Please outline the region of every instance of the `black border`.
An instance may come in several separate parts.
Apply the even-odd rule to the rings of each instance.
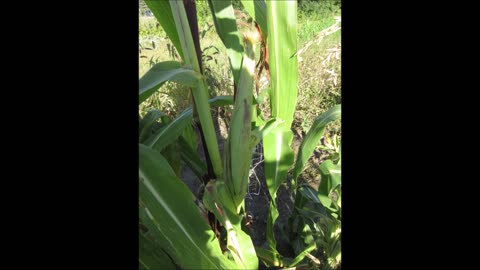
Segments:
[[[6,43],[13,43],[14,48],[5,51],[14,56],[22,55],[21,59],[13,56],[12,75],[8,93],[13,96],[3,99],[4,104],[12,105],[8,113],[10,121],[5,123],[5,133],[12,136],[4,139],[5,145],[12,147],[8,160],[14,164],[7,166],[9,179],[5,184],[14,186],[2,189],[11,197],[5,206],[13,210],[7,223],[11,228],[5,230],[10,241],[7,249],[20,257],[7,256],[17,268],[46,266],[50,268],[69,269],[73,267],[107,269],[138,269],[138,3],[134,1],[90,1],[78,2],[30,3],[10,9],[14,13],[9,25],[24,23],[15,36]]]
[[[16,41],[10,51],[15,62],[13,88],[6,87],[4,104],[12,104],[13,109],[7,109],[4,134],[12,137],[4,139],[4,145],[12,147],[6,161],[15,163],[16,168],[7,163],[5,182],[5,191],[14,195],[4,205],[14,210],[5,223],[12,227],[6,230],[11,239],[10,251],[18,252],[21,260],[14,259],[15,265],[47,265],[63,269],[78,266],[85,268],[134,269],[138,267],[138,20],[137,1],[92,1],[83,3],[55,3],[52,8],[43,2],[35,6],[31,2],[22,11],[22,16],[30,19],[27,24],[33,36],[22,42]],[[446,192],[431,195],[433,186],[444,185],[434,172],[449,160],[437,162],[439,144],[428,141],[441,133],[426,131],[431,126],[450,127],[440,123],[442,114],[418,115],[420,107],[436,105],[428,95],[438,95],[435,78],[449,79],[441,74],[428,78],[428,86],[423,82],[419,88],[413,88],[425,69],[439,70],[426,63],[424,55],[441,44],[443,37],[429,42],[418,36],[438,27],[434,24],[444,18],[433,19],[427,29],[421,25],[428,18],[429,10],[410,3],[404,6],[368,1],[342,1],[342,189],[343,193],[342,250],[342,264],[345,269],[356,269],[364,264],[368,269],[384,269],[391,265],[412,264],[412,260],[426,258],[425,237],[433,235],[428,226],[435,228],[437,220],[430,213],[444,210],[446,206],[428,196],[449,196]],[[424,89],[436,89],[428,93],[421,95]],[[427,162],[434,162],[434,168],[427,168]],[[20,54],[27,52],[23,59],[14,58]],[[414,181],[415,190],[411,189],[408,181]],[[417,68],[412,75],[412,61]],[[447,236],[437,235],[444,241]],[[26,31],[22,26],[20,36]]]

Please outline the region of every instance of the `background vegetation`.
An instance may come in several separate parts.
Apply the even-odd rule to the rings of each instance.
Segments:
[[[315,117],[334,105],[341,103],[341,29],[323,38],[319,44],[315,43],[300,55],[299,70],[299,88],[294,127],[300,132],[308,130],[311,126]],[[225,48],[218,37],[211,17],[207,1],[197,1],[197,10],[202,49],[204,53],[204,65],[207,69],[209,82],[214,86],[210,95],[215,96],[229,94],[228,90],[233,80],[230,72]],[[165,33],[153,16],[145,16],[147,8],[143,0],[139,0],[139,13],[141,14],[139,24],[139,78],[143,75],[149,68],[160,61],[173,60],[178,60],[173,48]],[[308,42],[314,40],[322,31],[335,24],[341,13],[341,0],[300,0],[298,6],[298,47],[302,48]],[[174,116],[185,108],[189,103],[188,91],[181,91],[182,86],[168,82],[161,90],[140,107],[141,115],[146,114],[147,108],[155,108]],[[330,126],[329,130],[336,133],[340,132],[339,120],[336,124]],[[234,1],[234,6],[241,8],[240,1]]]

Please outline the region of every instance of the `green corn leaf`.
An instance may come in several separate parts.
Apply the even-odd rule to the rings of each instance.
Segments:
[[[298,193],[297,194],[299,193],[310,200],[316,203],[321,203],[319,199],[318,198],[318,193],[315,189],[308,185],[303,185],[297,188]]]
[[[259,247],[255,247],[255,250],[259,258],[265,263],[267,267],[277,267],[281,268],[284,267],[283,260],[282,256],[275,250],[275,251],[269,250],[271,249],[266,249]]]
[[[306,254],[311,252],[316,249],[316,244],[314,243],[310,245],[306,248],[306,249],[299,253],[288,267],[293,267],[302,261],[306,255]]]
[[[191,111],[186,110],[171,122],[157,131],[151,136],[146,140],[144,144],[157,150],[161,151],[167,146],[174,142],[183,132],[186,127],[191,123],[192,119]]]
[[[298,65],[295,53],[297,49],[297,1],[284,1],[266,0],[266,6],[268,37],[268,41],[269,63],[271,80],[270,97],[271,116],[277,118],[281,123],[263,139],[266,181],[272,201],[270,207],[276,207],[275,203],[276,195],[279,186],[286,178],[288,170],[293,163],[293,152],[289,145],[294,137],[290,129],[293,118],[297,97],[298,72],[297,69]],[[267,243],[272,251],[276,250],[276,242],[273,233],[273,227],[278,214],[277,209],[270,209],[270,214],[267,220]]]
[[[296,209],[300,215],[306,222],[308,224],[313,224],[315,219],[319,218],[326,219],[331,219],[331,216],[327,214],[325,208],[321,208],[313,207],[314,208],[308,207],[303,207],[302,209],[298,208]]]
[[[156,18],[157,19],[177,50],[181,58],[184,60],[184,56],[183,51],[176,28],[175,23],[169,1],[163,0],[145,0],[145,2]]]
[[[191,149],[196,151],[197,147],[197,135],[194,129],[192,124],[188,125],[187,124],[183,130],[182,137],[185,141],[187,143],[188,143]]]
[[[293,152],[289,146],[293,136],[292,132],[289,130],[284,130],[283,124],[281,124],[263,138],[264,151],[265,173],[267,186],[272,200],[270,206],[269,216],[267,219],[267,229],[266,236],[269,246],[272,251],[276,250],[276,243],[273,230],[273,227],[278,216],[278,213],[275,202],[276,197],[276,193],[281,184],[286,178],[288,170],[294,162]]]
[[[232,105],[234,104],[234,100],[233,96],[229,96],[217,96],[211,99],[209,99],[209,102],[211,106],[218,106],[216,107]]]
[[[327,196],[341,184],[341,165],[335,165],[332,160],[327,160],[322,163],[319,167],[321,175],[321,181],[318,193]]]
[[[322,176],[326,177],[330,177],[328,178],[331,179],[330,184],[328,187],[328,192],[331,192],[339,186],[337,185],[341,185],[341,166],[337,164],[335,165],[332,160],[326,160],[326,161],[322,163],[319,167]]]
[[[281,265],[283,265],[282,257],[279,253],[276,248],[276,243],[277,245],[274,235],[274,226],[275,222],[279,215],[275,201],[275,199],[273,199],[270,203],[269,209],[269,213],[267,218],[266,237],[266,241],[271,255],[273,256],[274,260],[273,262],[278,263]]]
[[[225,257],[220,249],[220,245],[213,232],[195,204],[193,195],[185,184],[180,181],[161,154],[139,143],[139,197],[141,205],[145,207],[147,215],[151,222],[151,226],[147,229],[156,231],[163,249],[167,252],[182,269],[239,269],[238,265]]]
[[[160,87],[167,81],[174,81],[174,82],[189,86],[195,86],[199,83],[197,82],[202,78],[201,74],[183,66],[179,62],[173,61],[168,61],[164,62],[160,62],[155,65],[148,71],[144,75],[139,81],[139,104],[146,100],[149,97]]]
[[[287,124],[286,128],[289,129],[293,119],[297,98],[298,76],[298,61],[295,55],[297,48],[297,1],[286,1],[266,0],[268,29],[268,47],[271,89],[270,94],[270,99],[272,116],[284,120]]]
[[[233,8],[230,0],[210,0],[208,1],[212,14],[215,27],[219,36],[227,50],[227,55],[229,58],[235,84],[238,86],[240,77],[240,73],[244,49],[242,43],[242,39],[237,27]]]
[[[141,118],[140,124],[141,128],[139,134],[139,142],[142,143],[151,135],[153,123],[154,124],[161,116],[166,115],[158,110],[149,110],[142,120]]]
[[[237,215],[237,208],[224,181],[220,180],[215,181],[211,181],[207,184],[203,198],[204,206],[211,212],[215,214],[215,216],[225,228],[227,231],[227,247],[230,251],[237,264],[241,265],[243,269],[258,269],[258,261],[252,241],[249,235],[244,232],[241,228],[241,216]]]
[[[242,4],[247,12],[258,24],[262,32],[262,37],[264,40],[267,36],[268,30],[267,26],[266,13],[266,5],[265,0],[257,0],[253,1],[251,0],[241,0]]]
[[[283,129],[284,124],[280,124],[264,137],[263,136],[265,167],[266,183],[273,200],[276,196],[276,193],[279,187],[286,178],[288,170],[293,163],[293,152],[289,145],[293,137],[292,131]]]
[[[227,231],[227,246],[236,260],[238,264],[242,264],[245,269],[258,269],[258,259],[254,247],[252,240],[248,234],[244,232],[241,228],[241,223],[232,224],[232,225]]]
[[[185,7],[183,1],[175,0],[169,0],[171,9],[177,32],[180,41],[181,47],[184,53],[184,60],[186,64],[199,73],[200,69],[197,57],[196,50],[193,39],[188,19],[186,13]]]
[[[217,142],[217,135],[213,124],[213,120],[210,111],[210,106],[208,102],[208,89],[204,76],[192,89],[192,93],[196,109],[201,125],[205,141],[212,166],[216,178],[221,178],[223,169],[219,150]],[[191,31],[185,8],[182,1],[174,0],[170,0],[170,4],[182,48],[185,55],[185,63],[195,71],[200,73],[200,68],[197,56],[196,50]]]
[[[179,178],[181,174],[182,163],[181,160],[181,155],[179,147],[177,142],[173,142],[165,147],[161,150],[161,153],[168,162],[172,169]]]
[[[184,138],[185,137],[181,136],[178,141],[179,145],[181,149],[181,158],[184,163],[190,168],[199,179],[202,179],[202,176],[207,172],[207,168],[204,161],[201,159],[197,151],[193,148],[191,146]]]
[[[165,114],[157,110],[147,113],[141,122],[142,126],[142,130],[140,133],[141,143],[151,146],[160,151],[166,146],[174,141],[180,135],[182,135],[186,141],[192,148],[195,152],[196,146],[196,136],[195,132],[189,123],[192,119],[192,108],[188,107],[173,121],[169,123],[153,134],[149,134],[151,131],[151,127],[157,118],[165,116]],[[224,106],[233,104],[233,96],[218,96],[207,101],[213,106]]]
[[[327,124],[340,118],[341,116],[341,105],[336,105],[315,119],[314,123],[304,138],[300,146],[294,169],[293,170],[293,178],[296,182],[296,180],[303,170],[304,167],[310,157],[323,134],[324,134],[325,128]]]
[[[168,256],[154,240],[150,239],[140,232],[139,233],[139,269],[143,269],[147,270],[154,269],[175,269],[175,265],[173,264]]]
[[[341,214],[341,209],[339,208],[340,200],[341,200],[340,193],[336,204],[329,196],[332,191],[340,187],[341,187],[341,165],[337,164],[335,165],[331,160],[327,160],[320,165],[321,180],[318,191],[318,197],[323,205],[330,210],[332,214],[337,215]]]

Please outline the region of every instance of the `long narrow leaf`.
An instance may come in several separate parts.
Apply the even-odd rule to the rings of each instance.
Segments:
[[[175,23],[171,9],[169,1],[163,0],[145,0],[145,2],[150,10],[151,10],[156,18],[160,23],[162,27],[176,48],[179,54],[183,60],[185,60],[182,47],[180,43],[179,37],[176,28]]]
[[[161,237],[160,241],[164,249],[182,269],[232,269],[239,268],[236,264],[225,257],[220,249],[218,241],[206,221],[201,215],[199,210],[193,201],[194,197],[185,184],[179,180],[161,154],[139,143],[139,180],[140,201],[145,208],[149,217],[155,226],[147,229],[156,230]]]
[[[192,93],[197,111],[208,152],[213,168],[214,173],[216,178],[221,178],[223,169],[217,142],[217,137],[210,112],[210,106],[208,102],[208,90],[205,78],[202,78],[196,86],[192,88]],[[186,64],[191,67],[195,71],[200,72],[200,68],[195,47],[195,46],[184,6],[182,1],[174,0],[170,0],[172,12],[180,39],[181,45],[184,51]]]
[[[153,124],[161,117],[165,114],[163,113],[158,110],[150,110],[139,123],[141,128],[139,132],[139,142],[142,143],[151,135],[152,129]]]
[[[229,96],[217,96],[211,99],[209,99],[209,102],[211,106],[223,106],[232,105],[234,104],[234,100],[233,96]]]
[[[289,129],[293,119],[297,98],[298,76],[298,61],[295,55],[297,48],[297,1],[286,1],[268,0],[266,3],[267,9],[268,33],[268,43],[269,63],[271,83],[270,99],[272,115],[283,120],[286,122]]]
[[[304,250],[298,254],[289,266],[289,267],[293,267],[302,261],[306,255],[315,249],[316,249],[316,244],[314,243],[310,245]]]
[[[255,250],[258,256],[267,266],[268,267],[272,266],[277,267],[283,267],[283,261],[281,257],[282,257],[277,251],[273,251],[269,249],[265,249],[260,247],[255,247]]]
[[[293,163],[294,157],[293,152],[289,146],[291,140],[293,136],[290,130],[284,130],[283,125],[279,125],[272,131],[263,138],[263,142],[265,150],[264,152],[265,166],[265,172],[267,179],[267,186],[272,197],[272,200],[276,198],[276,193],[281,184],[286,178],[288,170]]]
[[[267,231],[266,235],[269,246],[272,250],[276,250],[276,243],[273,231],[273,227],[277,217],[278,217],[278,213],[275,202],[276,197],[276,193],[281,184],[286,178],[288,170],[293,163],[294,159],[293,152],[289,146],[293,136],[290,130],[286,130],[280,125],[263,138],[266,182],[269,192],[272,199],[270,207],[270,213],[267,222]]]
[[[167,81],[173,81],[184,85],[191,86],[196,86],[198,82],[202,77],[201,73],[196,72],[192,69],[186,68],[179,63],[175,61],[167,61],[158,63],[151,68],[139,81],[139,104],[146,100],[150,96],[160,87]]]
[[[309,185],[303,185],[297,188],[298,193],[296,194],[300,194],[312,201],[316,203],[321,203],[318,198],[318,193],[314,188]],[[299,206],[302,207],[304,206]]]
[[[276,193],[280,185],[286,178],[287,172],[293,162],[293,152],[289,145],[294,137],[290,129],[296,104],[298,76],[297,69],[298,65],[295,53],[297,49],[297,1],[286,1],[266,0],[268,36],[268,47],[271,81],[270,98],[271,114],[281,122],[273,131],[264,138],[264,149],[265,171],[266,180],[270,195],[272,199],[271,207],[275,207]],[[271,230],[267,230],[267,241],[271,250],[276,250],[276,242],[273,234],[273,227],[278,213],[276,209],[271,209],[269,218],[267,220],[267,228],[272,228]]]
[[[237,28],[234,12],[232,5],[231,0],[208,0],[212,13],[215,27],[220,38],[227,49],[227,55],[229,58],[235,84],[238,86],[240,78],[240,72],[244,50],[241,36]]]
[[[191,149],[196,151],[197,147],[197,135],[194,129],[192,124],[188,125],[185,125],[187,126],[183,129],[182,136],[183,140],[184,139],[186,143],[188,143]]]
[[[175,268],[175,266],[165,252],[161,248],[158,244],[153,241],[155,240],[150,239],[143,234],[139,232],[139,269],[173,269]]]
[[[324,206],[332,212],[336,213],[339,212],[338,203],[334,203],[330,197],[331,192],[341,185],[341,166],[337,164],[333,164],[332,160],[327,160],[321,164],[319,168],[321,173],[321,180],[318,191],[318,197]]]
[[[294,180],[296,180],[302,171],[306,163],[312,154],[321,137],[323,136],[325,128],[327,124],[340,118],[341,116],[341,105],[336,105],[315,119],[314,123],[304,138],[300,146],[293,173]]]
[[[181,148],[181,158],[184,163],[190,168],[199,179],[202,179],[202,176],[207,172],[207,168],[205,164],[201,159],[199,155],[196,151],[196,148],[192,148],[190,144],[185,140],[183,136],[181,136],[178,141]]]
[[[186,110],[171,122],[157,131],[154,135],[150,136],[145,142],[144,144],[155,149],[159,151],[163,150],[164,148],[175,141],[182,134],[184,130],[192,121],[192,117],[191,113],[187,110]]]

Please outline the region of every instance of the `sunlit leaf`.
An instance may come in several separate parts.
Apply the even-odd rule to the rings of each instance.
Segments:
[[[139,104],[146,100],[149,97],[157,90],[167,81],[171,81],[179,83],[185,85],[189,86],[193,86],[197,85],[199,80],[202,78],[201,74],[196,72],[191,69],[183,67],[181,64],[175,61],[168,61],[162,62],[156,64],[140,78],[139,83]]]
[[[213,19],[218,35],[227,49],[227,54],[229,58],[234,81],[238,87],[243,55],[244,50],[240,33],[238,31],[233,8],[230,0],[208,0],[212,13]]]
[[[188,188],[175,174],[167,162],[160,153],[139,143],[139,196],[140,202],[145,208],[148,218],[152,221],[149,230],[155,230],[164,249],[182,269],[238,269],[237,265],[225,257],[220,249],[220,245],[213,232],[195,204],[193,195]]]
[[[312,154],[314,150],[320,139],[323,135],[327,124],[340,118],[341,116],[341,105],[336,105],[330,109],[316,118],[312,126],[303,139],[302,143],[301,143],[293,172],[293,178],[296,180],[302,171],[305,165]]]

